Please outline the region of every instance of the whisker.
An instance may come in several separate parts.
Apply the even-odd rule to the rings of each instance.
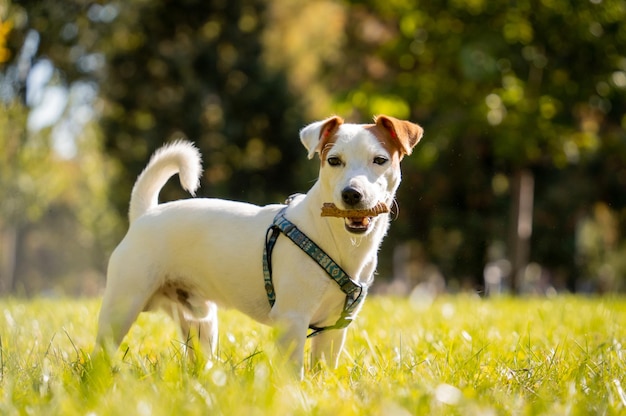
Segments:
[[[400,207],[395,197],[392,200],[392,205],[390,208],[390,210],[393,215],[393,220],[397,220],[399,216]]]

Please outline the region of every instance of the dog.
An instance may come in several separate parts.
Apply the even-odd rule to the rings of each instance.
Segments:
[[[304,372],[304,351],[309,327],[316,333],[311,340],[312,363],[323,361],[336,369],[346,334],[346,326],[358,313],[377,266],[377,252],[390,223],[389,214],[352,217],[322,217],[319,212],[324,203],[332,203],[339,209],[364,212],[381,202],[391,207],[401,179],[400,161],[411,152],[423,135],[423,129],[417,124],[382,115],[374,118],[374,124],[351,124],[336,116],[310,124],[300,131],[300,138],[311,160],[317,153],[320,159],[319,179],[306,194],[293,197],[288,205],[261,206],[219,199],[193,198],[158,204],[158,194],[168,179],[178,172],[181,186],[193,196],[198,188],[202,169],[199,151],[190,142],[178,141],[157,150],[137,180],[131,193],[129,215],[130,225],[126,235],[113,252],[108,265],[106,286],[99,316],[96,348],[117,349],[140,312],[161,308],[170,314],[179,325],[183,335],[194,338],[208,354],[215,354],[218,337],[217,306],[237,309],[262,324],[280,326],[283,330],[278,343],[302,378]],[[292,241],[275,233],[273,253],[266,253],[271,227],[279,216],[304,236],[348,276],[342,281],[359,292],[355,295],[348,294],[313,257]],[[270,261],[272,274],[268,280],[266,272]]]

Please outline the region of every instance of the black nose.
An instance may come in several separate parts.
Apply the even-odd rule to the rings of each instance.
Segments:
[[[362,199],[362,195],[361,192],[356,189],[352,187],[347,187],[342,190],[342,198],[345,203],[349,206],[354,206],[358,204]]]

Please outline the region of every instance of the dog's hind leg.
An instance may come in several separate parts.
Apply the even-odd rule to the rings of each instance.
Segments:
[[[124,262],[123,253],[114,252],[109,263],[106,287],[99,316],[98,329],[95,350],[105,348],[107,352],[114,352],[119,346],[138,316],[147,306],[156,289],[156,284],[149,276],[146,265],[139,262]],[[118,267],[123,263],[126,267]]]
[[[96,339],[96,350],[100,348],[105,348],[107,352],[112,352],[117,349],[140,313],[144,308],[147,300],[142,295],[129,292],[126,288],[120,287],[107,287],[100,312],[98,326],[98,333]]]
[[[175,306],[176,310],[176,315],[174,317],[180,327],[181,333],[185,340],[185,345],[188,355],[195,358],[194,350],[198,347],[211,358],[215,356],[217,350],[218,336],[218,326],[217,305],[212,302],[205,302],[205,312],[203,317],[190,316],[188,311],[180,304]]]

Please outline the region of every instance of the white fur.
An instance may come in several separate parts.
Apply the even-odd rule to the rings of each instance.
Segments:
[[[155,152],[149,163],[151,178],[143,179],[148,173],[148,167],[143,171],[138,178],[132,190],[129,217],[131,223],[150,209],[158,206],[158,195],[160,190],[171,176],[178,173],[182,187],[194,196],[199,184],[199,178],[202,171],[200,154],[197,148],[187,142],[176,141],[171,144],[164,146]]]
[[[325,326],[335,324],[346,297],[340,289],[315,262],[284,236],[279,237],[273,253],[273,279],[276,296],[274,308],[270,307],[264,287],[262,256],[266,231],[282,205],[259,206],[217,199],[189,199],[157,204],[158,193],[169,177],[179,172],[182,186],[193,194],[197,188],[200,171],[200,155],[192,144],[178,141],[157,151],[137,180],[131,195],[129,231],[111,255],[108,269],[107,284],[100,313],[97,346],[117,347],[140,312],[158,307],[164,308],[178,321],[185,336],[196,336],[209,353],[215,351],[217,340],[217,305],[237,309],[263,324],[279,325],[285,330],[279,344],[290,353],[294,364],[302,374],[304,347],[308,325]],[[339,157],[345,162],[341,167],[322,163],[319,179],[306,195],[295,198],[286,211],[286,216],[323,249],[356,281],[369,286],[377,263],[377,250],[388,228],[389,216],[385,214],[373,218],[367,231],[361,234],[347,232],[344,219],[320,217],[322,203],[333,202],[339,207],[344,207],[341,192],[346,186],[358,187],[363,193],[362,208],[370,207],[381,201],[391,204],[400,181],[399,165],[390,162],[382,165],[371,163],[376,156],[392,158],[379,139],[360,125],[342,124],[335,130],[336,140],[327,155]],[[325,331],[312,339],[313,361],[327,359],[335,367],[345,339],[344,329]],[[306,126],[301,133],[301,139],[311,157],[319,151],[320,135],[326,120]]]

